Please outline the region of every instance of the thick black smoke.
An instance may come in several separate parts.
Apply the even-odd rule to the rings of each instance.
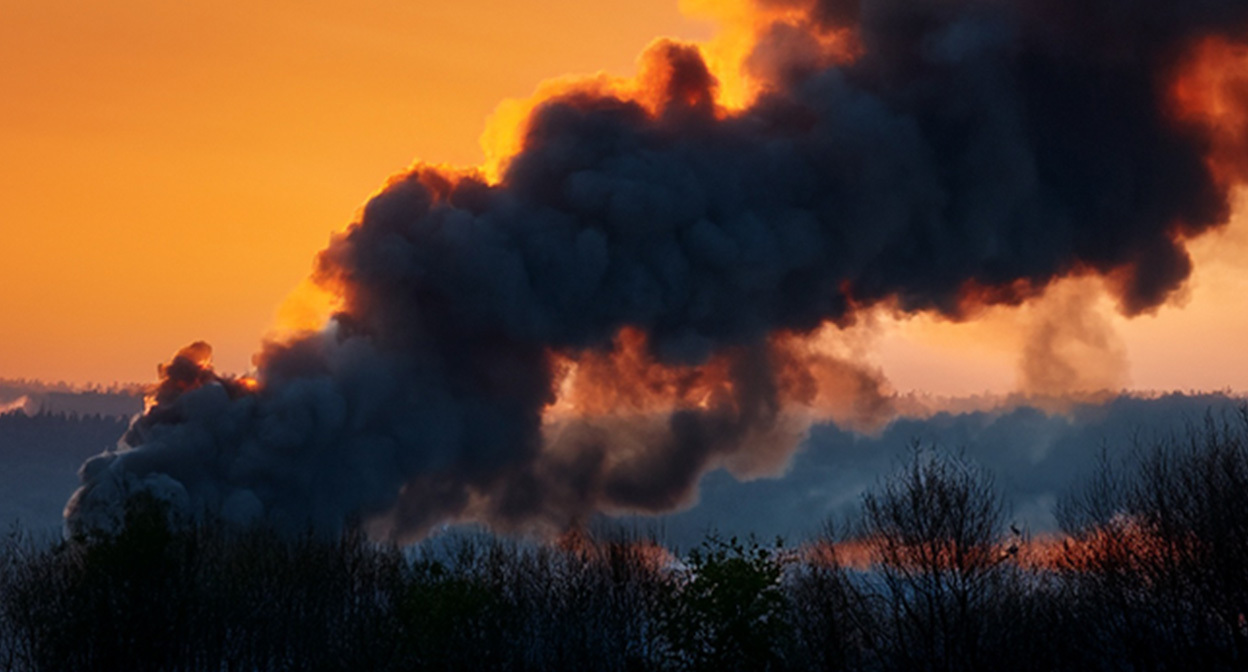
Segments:
[[[854,310],[889,299],[906,311],[930,310],[957,317],[969,303],[1022,301],[1061,276],[1094,272],[1114,279],[1125,313],[1144,312],[1164,302],[1191,270],[1182,241],[1227,221],[1228,194],[1209,169],[1210,135],[1169,113],[1168,90],[1180,58],[1203,36],[1248,37],[1248,5],[1239,0],[829,0],[767,31],[749,65],[771,80],[750,109],[729,115],[714,105],[715,82],[695,47],[662,41],[648,55],[658,108],[602,93],[571,92],[541,104],[529,121],[525,142],[498,186],[421,167],[393,179],[318,259],[316,279],[343,297],[343,307],[324,331],[266,347],[259,360],[260,391],[244,395],[218,378],[161,399],[129,432],[120,451],[93,459],[82,468],[83,485],[66,510],[71,530],[114,525],[126,493],[151,491],[193,514],[213,510],[230,518],[327,529],[381,514],[378,530],[406,537],[447,519],[470,517],[503,525],[562,524],[595,511],[659,511],[687,502],[701,473],[773,444],[801,439],[785,417],[787,352],[775,339],[853,320]],[[726,363],[727,381],[700,404],[682,403],[662,418],[621,416],[543,423],[543,409],[556,400],[559,363],[608,350],[626,326],[646,334],[650,357],[660,364],[694,367],[716,357]],[[845,30],[859,46],[856,60],[827,66],[816,35]]]

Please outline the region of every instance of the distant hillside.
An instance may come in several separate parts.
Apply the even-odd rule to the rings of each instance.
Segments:
[[[140,385],[123,385],[78,387],[68,384],[26,380],[0,379],[0,530],[19,520],[29,529],[58,529],[64,504],[78,484],[77,470],[87,458],[115,445],[131,418],[143,408],[143,391]]]
[[[19,411],[0,414],[0,496],[0,528],[6,528],[17,520],[30,529],[55,529],[60,525],[61,513],[67,498],[78,485],[77,470],[85,459],[115,445],[129,422],[124,415],[75,412],[39,412],[32,415]],[[46,396],[55,402],[66,401],[66,406],[112,408],[109,394],[67,395]],[[87,399],[73,399],[82,395]]]
[[[964,452],[967,457],[993,471],[1011,509],[1011,519],[1040,533],[1056,528],[1051,507],[1066,490],[1093,471],[1101,454],[1126,455],[1136,443],[1202,426],[1207,418],[1237,418],[1246,398],[1225,394],[1167,395],[1152,397],[1119,396],[1100,403],[1075,404],[1061,413],[1002,402],[996,409],[981,400],[954,400],[946,405],[961,410],[899,418],[868,436],[833,424],[816,425],[783,474],[742,482],[719,469],[702,480],[697,503],[685,510],[658,517],[624,518],[646,528],[661,527],[667,542],[686,549],[698,544],[709,529],[743,537],[751,533],[801,540],[816,532],[825,520],[839,518],[858,504],[862,493],[896,468],[896,461],[916,442]],[[117,444],[132,414],[142,409],[138,390],[77,391],[37,386],[0,385],[0,405],[27,396],[29,403],[0,416],[0,530],[19,518],[27,528],[58,529],[64,504],[78,484],[77,471],[85,459]]]
[[[126,385],[75,387],[65,383],[48,383],[39,381],[0,379],[0,412],[20,410],[32,415],[41,412],[86,415],[131,416],[142,410],[142,386],[130,384]]]

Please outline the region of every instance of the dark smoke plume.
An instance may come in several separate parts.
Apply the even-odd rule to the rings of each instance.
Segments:
[[[689,502],[701,473],[720,465],[751,475],[784,465],[768,453],[802,438],[786,409],[815,394],[793,367],[793,343],[825,324],[849,324],[861,308],[886,302],[904,311],[933,311],[957,318],[977,304],[1023,302],[1062,276],[1097,274],[1110,280],[1127,315],[1152,310],[1182,285],[1191,267],[1183,242],[1228,220],[1228,186],[1211,168],[1214,140],[1208,128],[1174,113],[1169,94],[1185,55],[1210,36],[1232,43],[1248,36],[1248,3],[1236,0],[829,0],[809,4],[776,0],[786,17],[764,30],[747,67],[765,81],[761,95],[744,111],[718,107],[715,80],[696,46],[660,41],[646,55],[644,100],[577,86],[538,105],[528,121],[522,150],[508,162],[500,183],[422,166],[392,179],[317,259],[315,279],[342,298],[342,307],[323,331],[268,344],[257,358],[259,389],[213,375],[205,358],[187,352],[168,366],[154,404],[133,426],[120,449],[84,464],[81,487],[66,509],[71,532],[111,527],[128,493],[150,491],[192,515],[215,511],[229,519],[333,530],[357,520],[374,520],[379,532],[407,539],[449,519],[475,519],[506,527],[562,525],[596,511],[660,511]],[[579,361],[617,357],[615,386],[641,393],[655,385],[666,405],[611,409],[597,417],[548,418]],[[863,414],[887,405],[878,376],[845,362],[831,367],[869,398]],[[620,354],[620,334],[639,333],[642,355],[632,360]],[[824,53],[828,35],[849,43],[836,54]],[[647,371],[655,366],[685,373],[668,376]]]

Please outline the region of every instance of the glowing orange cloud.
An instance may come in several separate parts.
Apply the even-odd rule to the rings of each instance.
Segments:
[[[1210,38],[1197,45],[1181,67],[1172,88],[1173,99],[1180,119],[1207,127],[1212,134],[1214,145],[1210,160],[1217,174],[1227,183],[1243,182],[1248,176],[1248,46],[1230,43],[1222,39]]]
[[[568,416],[642,415],[663,416],[680,409],[708,409],[735,406],[734,367],[742,366],[743,353],[729,350],[716,353],[701,365],[660,364],[649,350],[645,333],[631,327],[619,331],[610,351],[579,353],[575,359],[554,352],[555,368],[559,372],[556,401],[546,409],[551,419]],[[831,420],[865,429],[876,428],[895,411],[890,389],[876,370],[850,361],[839,349],[837,329],[829,326],[810,335],[779,334],[770,339],[767,356],[776,376],[780,401],[808,421]]]

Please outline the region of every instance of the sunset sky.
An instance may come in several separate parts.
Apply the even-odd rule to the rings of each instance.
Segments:
[[[658,35],[706,41],[716,28],[670,0],[395,2],[205,2],[1,0],[0,22],[0,219],[5,241],[0,256],[0,377],[105,383],[151,380],[158,362],[198,338],[213,343],[218,368],[242,373],[283,301],[307,274],[313,256],[388,176],[416,160],[474,166],[485,158],[477,140],[500,100],[527,97],[543,80],[571,73],[631,74],[639,52]],[[925,317],[862,325],[846,338],[858,356],[880,365],[896,389],[952,394],[1015,390],[1020,384],[1020,361],[1028,343],[1046,323],[1067,330],[1074,319],[1103,346],[1067,354],[1094,372],[1086,385],[1146,389],[1248,389],[1248,312],[1248,227],[1235,227],[1191,244],[1197,269],[1180,304],[1128,321],[1085,287],[1067,288],[1082,308],[1075,317],[1046,303],[1040,307],[989,310],[971,323],[953,325]]]

